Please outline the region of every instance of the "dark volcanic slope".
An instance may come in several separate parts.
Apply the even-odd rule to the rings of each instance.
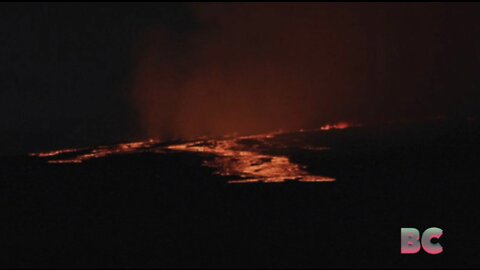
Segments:
[[[279,267],[366,266],[415,267],[480,266],[477,229],[480,225],[478,213],[480,129],[477,121],[461,121],[351,128],[351,129],[280,134],[262,142],[244,139],[238,142],[242,149],[256,148],[254,152],[269,156],[287,156],[292,163],[301,165],[309,174],[334,178],[335,182],[310,183],[293,181],[268,184],[259,183],[235,185],[227,184],[233,177],[214,174],[218,168],[201,165],[214,159],[213,155],[179,151],[135,151],[88,160],[82,163],[48,164],[44,158],[34,157],[2,158],[0,168],[0,236],[0,267],[183,267],[187,266],[202,267]],[[445,231],[441,242],[445,249],[443,254],[435,256],[421,254],[406,256],[400,255],[400,227],[416,227],[422,230],[434,225]]]

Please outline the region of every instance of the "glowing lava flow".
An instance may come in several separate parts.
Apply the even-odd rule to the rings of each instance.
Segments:
[[[42,153],[34,153],[29,155],[32,156],[44,158],[53,157],[69,153],[74,153],[80,151],[80,149],[66,149],[62,150],[58,150]]]
[[[105,157],[118,154],[123,154],[136,152],[149,149],[157,142],[152,140],[144,142],[137,142],[121,144],[110,146],[101,146],[97,148],[93,149],[72,149],[60,150],[43,153],[38,153],[30,154],[30,156],[45,158],[50,158],[47,163],[58,164],[67,164],[82,163],[89,160],[94,159]],[[57,157],[60,157],[67,154],[72,154],[72,157],[68,158],[62,158],[58,159]]]
[[[216,169],[216,174],[226,176],[240,177],[240,180],[232,180],[227,183],[234,184],[257,183],[280,183],[288,181],[309,182],[332,182],[336,179],[320,176],[310,175],[304,168],[297,164],[292,163],[287,157],[264,154],[249,150],[244,150],[245,146],[239,145],[239,141],[247,139],[254,139],[260,141],[264,141],[275,136],[275,134],[241,137],[234,139],[215,140],[197,141],[184,144],[175,145],[167,147],[169,150],[203,153],[214,155],[213,160],[206,160],[203,165]]]
[[[198,153],[203,153],[213,157],[204,161],[203,165],[215,169],[216,174],[238,179],[229,181],[231,184],[254,183],[280,183],[288,181],[307,182],[332,182],[336,180],[328,177],[312,175],[306,171],[305,167],[291,162],[287,156],[270,154],[265,152],[299,146],[276,141],[278,135],[295,134],[295,132],[276,132],[267,134],[229,138],[215,139],[202,139],[169,146],[160,146],[158,141],[153,140],[89,148],[60,150],[42,153],[30,154],[32,156],[46,159],[48,163],[59,164],[74,164],[114,155],[149,152],[154,153],[165,153],[165,151],[174,151]],[[299,132],[320,132],[359,126],[346,123],[339,123],[323,126],[318,129],[308,130],[300,130]],[[323,147],[308,145],[301,145],[300,149],[311,151],[325,151],[331,148]]]
[[[340,123],[332,124],[328,124],[321,127],[320,126],[320,130],[325,131],[337,129],[344,129],[354,126],[350,124],[345,122],[338,122]]]

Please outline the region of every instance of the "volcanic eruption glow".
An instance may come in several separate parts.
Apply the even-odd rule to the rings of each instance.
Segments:
[[[202,165],[214,169],[216,175],[232,178],[228,183],[233,184],[258,183],[281,183],[289,181],[304,182],[334,182],[334,178],[309,174],[305,166],[294,163],[285,155],[268,153],[272,150],[286,149],[293,146],[286,142],[276,140],[277,136],[294,133],[295,132],[279,132],[247,136],[224,137],[219,139],[205,138],[192,140],[181,143],[165,146],[160,146],[159,141],[153,140],[87,148],[59,150],[41,153],[34,153],[29,156],[46,159],[49,164],[79,164],[87,161],[116,155],[142,153],[147,152],[161,154],[168,152],[188,152],[207,155]],[[296,132],[324,132],[358,126],[344,122],[329,124],[316,129],[308,130],[303,129]],[[302,145],[301,149],[312,151],[327,151],[331,149],[327,146]]]
[[[215,140],[197,141],[184,144],[169,146],[168,149],[172,150],[211,154],[214,155],[214,159],[203,162],[205,166],[216,169],[216,174],[223,176],[236,176],[242,178],[238,180],[231,180],[227,183],[234,184],[257,183],[280,183],[288,181],[309,182],[332,182],[336,180],[328,177],[311,175],[301,166],[290,161],[288,157],[266,154],[259,152],[245,149],[245,146],[240,143],[242,140],[251,139],[264,143],[269,139],[275,137],[276,133],[241,137],[233,139]]]
[[[351,124],[350,124],[346,122],[338,122],[340,123],[332,124],[328,124],[321,127],[320,130],[327,131],[325,130],[341,129],[345,129],[351,127]]]
[[[59,150],[42,153],[34,153],[29,155],[31,156],[43,158],[49,158],[48,163],[55,164],[75,164],[82,163],[89,160],[101,158],[113,155],[124,154],[138,152],[148,149],[157,142],[153,140],[142,142],[137,142],[127,143],[110,146],[100,146],[96,148],[69,149]],[[62,157],[63,155],[67,155],[69,154],[73,155],[69,157]]]
[[[62,150],[57,150],[48,152],[40,153],[34,153],[30,154],[30,156],[34,156],[44,158],[50,157],[54,157],[60,155],[69,153],[73,153],[79,151],[79,149],[66,149]]]

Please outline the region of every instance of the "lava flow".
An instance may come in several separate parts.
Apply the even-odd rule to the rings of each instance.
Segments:
[[[308,172],[304,166],[292,162],[287,156],[276,154],[269,154],[273,151],[296,146],[289,143],[276,140],[279,135],[296,134],[296,132],[276,132],[267,134],[215,139],[199,139],[169,146],[160,146],[159,142],[154,140],[88,148],[60,150],[42,153],[31,154],[30,156],[46,159],[48,163],[57,164],[76,164],[95,159],[116,155],[147,152],[161,154],[168,152],[189,152],[209,155],[202,165],[215,169],[215,174],[233,178],[228,183],[233,184],[256,183],[280,183],[289,181],[304,182],[332,182],[336,180],[329,177],[313,175]],[[308,132],[325,132],[331,130],[348,128],[353,126],[347,122],[322,126],[318,129],[308,130],[300,130],[298,134]],[[309,151],[329,151],[329,147],[305,145],[301,145],[301,149]]]
[[[226,176],[239,177],[242,179],[229,181],[230,184],[261,183],[280,183],[288,181],[309,182],[332,182],[336,180],[328,177],[311,175],[301,166],[290,161],[289,157],[265,154],[249,149],[239,143],[243,140],[255,140],[266,144],[266,140],[273,138],[275,134],[270,134],[242,137],[232,139],[214,140],[198,141],[177,145],[169,146],[168,149],[178,151],[184,151],[210,154],[215,157],[211,160],[204,161],[204,165],[215,169],[217,175]]]
[[[150,150],[153,145],[157,143],[157,142],[153,140],[142,142],[136,142],[121,144],[110,146],[102,146],[95,148],[71,149],[60,150],[42,153],[34,153],[29,155],[31,156],[45,158],[49,158],[48,163],[55,164],[67,164],[82,163],[89,160],[94,159],[101,158],[113,155],[124,154],[142,151]],[[64,155],[71,155],[65,159]]]

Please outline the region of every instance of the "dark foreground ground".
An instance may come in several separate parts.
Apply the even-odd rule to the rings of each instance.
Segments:
[[[224,178],[212,175],[212,169],[200,166],[204,157],[189,153],[154,154],[150,153],[123,155],[94,160],[81,164],[46,164],[44,160],[31,157],[1,158],[0,167],[0,267],[246,267],[480,267],[480,218],[478,208],[480,204],[480,128],[477,121],[444,122],[357,128],[325,132],[281,135],[277,140],[292,141],[291,136],[302,136],[298,139],[312,145],[329,146],[331,151],[297,151],[293,148],[284,152],[291,160],[308,166],[311,173],[337,178],[334,183],[298,183],[227,185]],[[400,255],[400,227],[416,227],[422,231],[433,226],[442,228],[444,232],[441,242],[445,250],[441,255],[431,256],[422,251],[415,255]]]

